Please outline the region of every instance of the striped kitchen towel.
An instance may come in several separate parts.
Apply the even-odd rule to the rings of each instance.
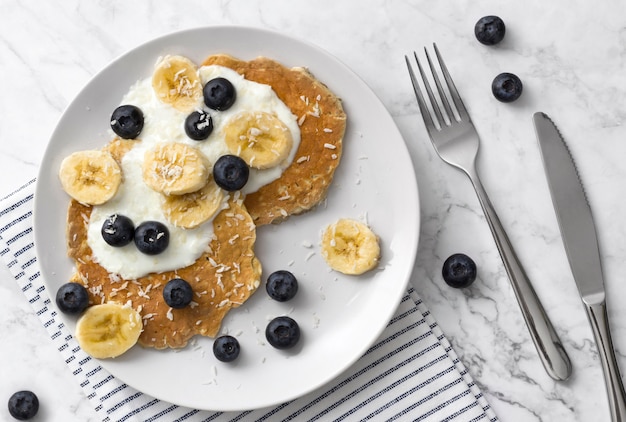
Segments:
[[[161,401],[135,390],[114,377],[80,349],[72,335],[59,319],[51,303],[52,292],[47,291],[41,278],[33,241],[33,204],[35,180],[0,201],[0,253],[63,358],[103,421],[252,421],[377,420],[446,421],[498,421],[496,416],[414,289],[410,287],[402,300],[396,313],[376,343],[351,367],[336,379],[308,395],[276,407],[243,412],[211,412],[185,408]]]

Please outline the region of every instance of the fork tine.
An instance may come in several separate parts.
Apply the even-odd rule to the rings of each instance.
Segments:
[[[426,75],[421,65],[416,53],[414,51],[414,56],[425,88],[427,93],[433,110],[440,126],[445,126],[445,121],[442,115],[441,110],[434,96],[433,92],[429,83]]]
[[[436,127],[433,121],[420,88],[409,59],[405,54],[405,59],[411,80],[417,100],[419,108],[421,113],[428,132],[431,133],[431,131],[436,130]],[[418,62],[417,62],[419,67],[419,60]]]
[[[434,50],[436,55],[447,85],[456,108],[461,119],[465,119],[470,120],[470,116],[466,109],[460,96],[452,79],[437,47],[436,43],[433,43]]]
[[[426,48],[424,48],[425,53],[427,61],[429,66],[442,104],[451,123],[455,118],[446,94],[442,86],[440,79]],[[435,102],[434,101],[431,97],[431,101]],[[443,126],[443,120],[441,120]]]

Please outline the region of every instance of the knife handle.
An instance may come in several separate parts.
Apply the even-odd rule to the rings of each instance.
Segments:
[[[621,422],[626,421],[626,396],[615,355],[610,332],[606,307],[606,303],[603,299],[599,304],[591,304],[585,303],[585,306],[599,352],[601,362],[606,385],[611,416],[613,422]]]
[[[541,361],[548,374],[555,380],[566,380],[571,374],[572,368],[570,360],[560,340],[522,266],[499,219],[475,170],[467,173],[473,184],[505,267],[532,339],[537,350]]]

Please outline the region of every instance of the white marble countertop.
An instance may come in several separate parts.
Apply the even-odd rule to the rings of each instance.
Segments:
[[[406,140],[414,163],[420,192],[422,226],[413,284],[502,421],[609,421],[608,405],[596,346],[568,266],[550,198],[531,119],[535,110],[551,114],[566,138],[579,167],[595,217],[603,261],[611,326],[619,363],[626,371],[626,289],[621,287],[626,256],[626,200],[622,194],[626,179],[626,128],[621,126],[626,118],[626,6],[620,1],[593,2],[557,0],[550,2],[464,2],[321,0],[313,2],[239,0],[215,2],[200,1],[102,2],[45,2],[4,0],[0,20],[0,73],[5,80],[0,98],[0,198],[36,175],[49,137],[65,107],[93,75],[118,55],[159,35],[195,26],[233,24],[267,28],[312,42],[336,56],[364,79],[386,106]],[[573,376],[565,383],[549,379],[536,354],[484,217],[468,178],[436,157],[421,120],[406,71],[403,55],[436,41],[482,137],[478,166],[485,186],[516,249],[573,362]],[[97,416],[6,268],[0,265],[0,330],[4,342],[0,350],[0,403],[18,389],[37,389],[42,405],[43,420],[97,420]],[[441,280],[441,266],[447,255],[462,251],[475,259],[480,274],[471,289],[452,290]],[[508,27],[504,42],[494,47],[483,46],[474,39],[473,28],[479,17],[492,14],[502,17]],[[524,93],[516,103],[504,104],[494,100],[489,87],[494,76],[505,71],[517,74],[524,82]],[[8,417],[5,404],[0,418]]]

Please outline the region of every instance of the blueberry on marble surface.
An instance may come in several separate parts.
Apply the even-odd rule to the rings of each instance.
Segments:
[[[89,305],[89,298],[87,290],[81,283],[69,282],[64,284],[57,290],[55,300],[58,307],[63,313],[72,314],[74,315],[82,313]]]
[[[226,362],[231,362],[235,360],[239,356],[240,352],[240,345],[238,341],[235,337],[228,335],[224,335],[215,339],[213,346],[213,352],[215,356],[219,361]]]
[[[293,319],[287,316],[280,316],[271,320],[267,325],[265,333],[267,341],[274,347],[278,349],[289,349],[295,346],[298,342],[300,338],[300,328],[297,322]]]
[[[186,119],[184,125],[185,132],[189,138],[198,141],[206,140],[213,131],[213,121],[211,116],[204,111],[193,111]]]
[[[521,96],[523,89],[523,85],[519,77],[511,73],[501,73],[495,77],[492,83],[492,92],[496,99],[502,102],[508,103],[516,100]]]
[[[218,158],[213,167],[213,177],[216,184],[226,191],[235,191],[241,189],[247,183],[249,176],[249,168],[246,162],[238,156],[226,154]]]
[[[193,298],[193,290],[190,284],[186,281],[178,277],[167,282],[163,290],[163,297],[166,304],[172,308],[177,309],[181,309],[189,305]]]
[[[505,35],[506,29],[504,22],[500,17],[489,15],[491,16],[485,16],[479,19],[475,25],[474,32],[476,37],[479,42],[485,45],[494,45],[502,41]]]
[[[298,283],[296,277],[290,272],[286,270],[279,270],[274,272],[268,277],[266,285],[266,291],[271,298],[280,302],[284,302],[292,299],[296,294],[298,290]]]
[[[110,123],[112,130],[119,136],[124,139],[134,139],[141,133],[144,123],[144,119],[143,112],[137,107],[133,105],[121,105],[115,109],[111,116]]]
[[[460,253],[456,253],[447,258],[443,265],[442,274],[444,281],[450,286],[456,288],[462,288],[470,286],[475,281],[477,274],[477,268],[475,262],[467,255]]]
[[[117,247],[121,247],[126,245],[133,241],[135,229],[131,219],[121,214],[113,214],[104,220],[101,230],[101,234],[105,242],[111,246]]]
[[[149,255],[156,255],[162,253],[169,246],[169,230],[164,224],[157,221],[147,221],[142,223],[136,228],[134,236],[134,242],[138,250],[143,253]]]
[[[31,391],[26,390],[22,391],[18,391],[11,396],[8,403],[8,410],[12,417],[18,420],[28,420],[33,418],[38,413],[39,407],[39,401],[37,395]]]
[[[230,108],[234,103],[236,99],[236,91],[234,86],[228,79],[221,77],[217,77],[207,82],[203,89],[204,103],[205,101],[206,106],[214,110],[224,111]]]

